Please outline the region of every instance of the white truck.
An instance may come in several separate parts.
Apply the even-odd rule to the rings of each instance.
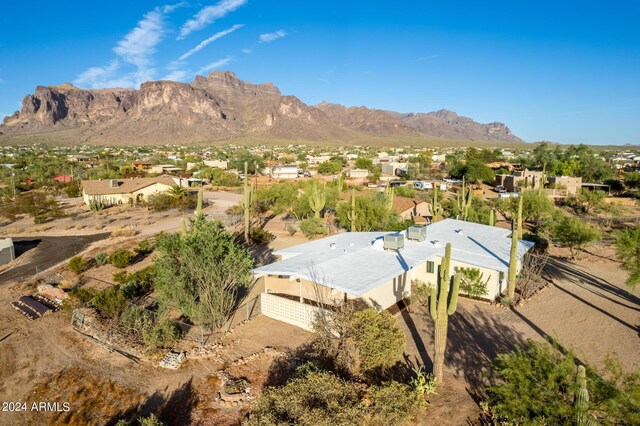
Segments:
[[[426,190],[431,189],[433,188],[433,184],[431,182],[421,181],[414,181],[413,185],[414,189],[421,190]]]

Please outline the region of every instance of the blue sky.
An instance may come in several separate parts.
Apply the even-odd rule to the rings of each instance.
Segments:
[[[0,116],[14,113],[26,93],[32,93],[37,85],[52,85],[69,82],[81,87],[137,86],[143,80],[167,78],[186,82],[213,69],[232,70],[243,80],[274,83],[286,94],[295,95],[310,105],[325,101],[408,112],[426,112],[446,108],[481,122],[502,121],[526,141],[548,140],[564,143],[612,144],[640,143],[640,4],[637,0],[569,1],[376,1],[299,1],[217,0],[164,3],[141,0],[94,2],[72,0],[61,2],[24,0],[3,3],[0,7]]]

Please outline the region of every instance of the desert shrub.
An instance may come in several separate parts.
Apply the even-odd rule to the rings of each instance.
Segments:
[[[525,345],[511,352],[499,355],[494,359],[490,386],[486,389],[488,397],[486,404],[487,410],[498,424],[514,424],[531,425],[535,424],[574,425],[574,402],[577,388],[576,381],[576,360],[571,353],[564,355],[544,342],[528,340]],[[587,367],[587,384],[590,400],[589,416],[598,418],[603,424],[638,424],[640,420],[640,370],[630,374],[624,373],[615,358],[608,358],[605,363],[606,367],[602,377],[593,369]]]
[[[136,297],[141,294],[141,286],[135,281],[127,281],[120,286],[123,294],[126,299],[132,299]]]
[[[119,250],[110,255],[108,259],[110,264],[118,268],[124,268],[130,265],[134,257],[133,253],[129,250],[123,249],[124,250]]]
[[[154,248],[153,242],[149,240],[142,240],[133,250],[134,252],[139,255],[144,256],[153,252]]]
[[[379,313],[372,308],[353,312],[352,323],[355,346],[358,352],[362,371],[368,375],[378,374],[388,369],[401,359],[405,348],[405,338],[404,334],[391,314],[386,310]]]
[[[489,277],[485,282],[483,279],[483,273],[477,268],[461,268],[461,273],[460,290],[470,297],[483,297],[488,294],[487,283],[488,285]]]
[[[80,197],[82,193],[80,189],[79,185],[75,184],[69,184],[71,185],[67,185],[64,189],[65,194],[70,198]]]
[[[164,426],[164,423],[160,421],[156,415],[153,413],[146,417],[141,417],[137,419],[137,423],[132,423],[126,420],[122,419],[117,422],[114,426],[135,426],[133,425],[140,426]]]
[[[69,296],[78,300],[83,304],[88,302],[94,298],[96,291],[92,289],[81,287],[77,287],[72,289],[67,293]]]
[[[93,305],[102,318],[113,318],[119,314],[124,309],[127,304],[127,301],[122,291],[118,285],[107,290],[97,293],[92,300]]]
[[[376,423],[382,425],[400,425],[414,419],[417,415],[426,405],[425,399],[417,392],[411,389],[408,385],[394,381],[377,386],[372,386],[369,393],[370,403],[367,413],[372,416]]]
[[[177,197],[167,192],[150,195],[147,201],[147,204],[150,209],[156,211],[162,211],[174,208],[182,210],[195,210],[197,203],[197,196],[193,194],[186,194],[183,196]]]
[[[353,425],[362,423],[363,410],[358,390],[354,384],[342,379],[330,372],[324,371],[317,371],[292,379],[282,387],[270,388],[259,397],[254,406],[252,418],[248,421],[247,425],[272,425],[291,424],[311,426]]]
[[[94,260],[96,266],[102,266],[108,263],[108,256],[107,254],[103,252],[100,252],[95,255]]]
[[[129,273],[125,270],[121,270],[114,273],[112,277],[113,281],[120,284],[133,283],[138,284],[138,293],[136,296],[147,292],[153,287],[154,273],[152,266],[148,266],[133,273]]]
[[[552,236],[555,241],[562,246],[568,247],[573,257],[577,256],[577,251],[581,249],[588,244],[600,238],[601,234],[597,228],[577,218],[567,216],[554,223],[551,230]]]
[[[113,237],[126,237],[133,236],[136,234],[136,230],[134,228],[128,227],[122,227],[112,230],[111,235]]]
[[[29,192],[19,195],[14,201],[0,204],[0,215],[1,215],[12,221],[16,219],[17,215],[22,214],[26,214],[33,218],[35,224],[41,224],[59,218],[64,217],[64,212],[60,207],[58,201],[51,195],[38,191],[29,191]]]
[[[250,233],[250,240],[251,244],[259,245],[267,243],[272,241],[275,239],[275,235],[270,232],[263,229],[259,227],[252,227]]]
[[[82,273],[91,268],[91,266],[88,260],[81,256],[75,256],[69,260],[68,264],[68,268],[77,275]]]
[[[180,339],[182,334],[180,329],[176,326],[174,322],[168,319],[162,319],[155,324],[152,328],[143,333],[143,341],[147,347],[151,349],[164,348],[170,348]]]
[[[306,237],[310,239],[317,235],[324,235],[326,232],[326,230],[322,223],[322,220],[319,218],[311,217],[301,221],[300,224],[300,228]]]

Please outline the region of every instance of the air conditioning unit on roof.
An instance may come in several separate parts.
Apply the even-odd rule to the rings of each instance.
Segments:
[[[421,242],[426,240],[427,236],[427,227],[425,226],[412,226],[408,228],[408,239]]]
[[[404,249],[404,234],[389,234],[384,236],[384,250],[399,250]]]

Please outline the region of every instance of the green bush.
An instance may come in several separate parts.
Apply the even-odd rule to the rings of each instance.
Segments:
[[[306,237],[310,239],[317,235],[322,235],[326,234],[326,230],[322,223],[322,220],[319,218],[311,217],[300,222],[300,228]]]
[[[383,425],[399,425],[405,423],[410,420],[414,420],[420,411],[425,408],[426,403],[424,398],[405,384],[394,381],[378,386],[371,386],[369,397],[370,401],[370,405],[367,413],[372,416],[376,423]]]
[[[108,256],[107,254],[103,252],[98,252],[94,258],[94,263],[95,261],[96,266],[102,266],[108,263]]]
[[[274,234],[259,227],[252,227],[250,231],[250,240],[251,244],[258,245],[267,243],[272,241],[276,238]]]
[[[549,245],[549,241],[545,238],[539,235],[529,233],[523,234],[523,240],[534,242],[535,245],[532,249],[533,253],[542,254],[547,252]]]
[[[483,273],[477,268],[461,268],[461,274],[460,290],[470,297],[474,297],[478,298],[486,296],[488,293],[487,285],[488,281],[483,281]]]
[[[72,289],[68,293],[68,295],[73,298],[77,299],[84,304],[88,302],[94,298],[96,291],[92,289],[81,287],[77,287]]]
[[[82,273],[91,268],[91,266],[88,260],[81,256],[75,256],[69,260],[68,264],[68,268],[77,275]]]
[[[80,197],[82,194],[79,185],[75,184],[69,184],[71,185],[67,185],[64,189],[65,194],[66,193],[67,197],[71,198]]]
[[[123,294],[126,299],[132,299],[136,297],[142,293],[140,284],[134,281],[128,281],[121,285],[121,289]]]
[[[180,339],[182,334],[180,329],[176,326],[174,322],[168,319],[163,319],[156,323],[151,329],[144,332],[143,335],[143,340],[146,346],[151,349],[164,348],[170,348]]]
[[[374,308],[369,308],[354,312],[351,319],[354,337],[354,341],[360,360],[360,366],[363,372],[369,376],[380,374],[397,363],[402,357],[405,347],[405,336],[392,315],[386,310],[379,313]]]
[[[153,242],[149,240],[142,240],[133,250],[134,252],[139,255],[144,256],[151,253],[154,249]]]
[[[110,264],[118,268],[124,268],[130,265],[135,255],[130,251],[125,249],[123,250],[119,250],[110,255],[108,259]]]
[[[128,303],[122,291],[118,285],[107,290],[97,293],[92,300],[93,305],[101,317],[109,319],[109,318],[113,318],[120,314],[127,304]]]

